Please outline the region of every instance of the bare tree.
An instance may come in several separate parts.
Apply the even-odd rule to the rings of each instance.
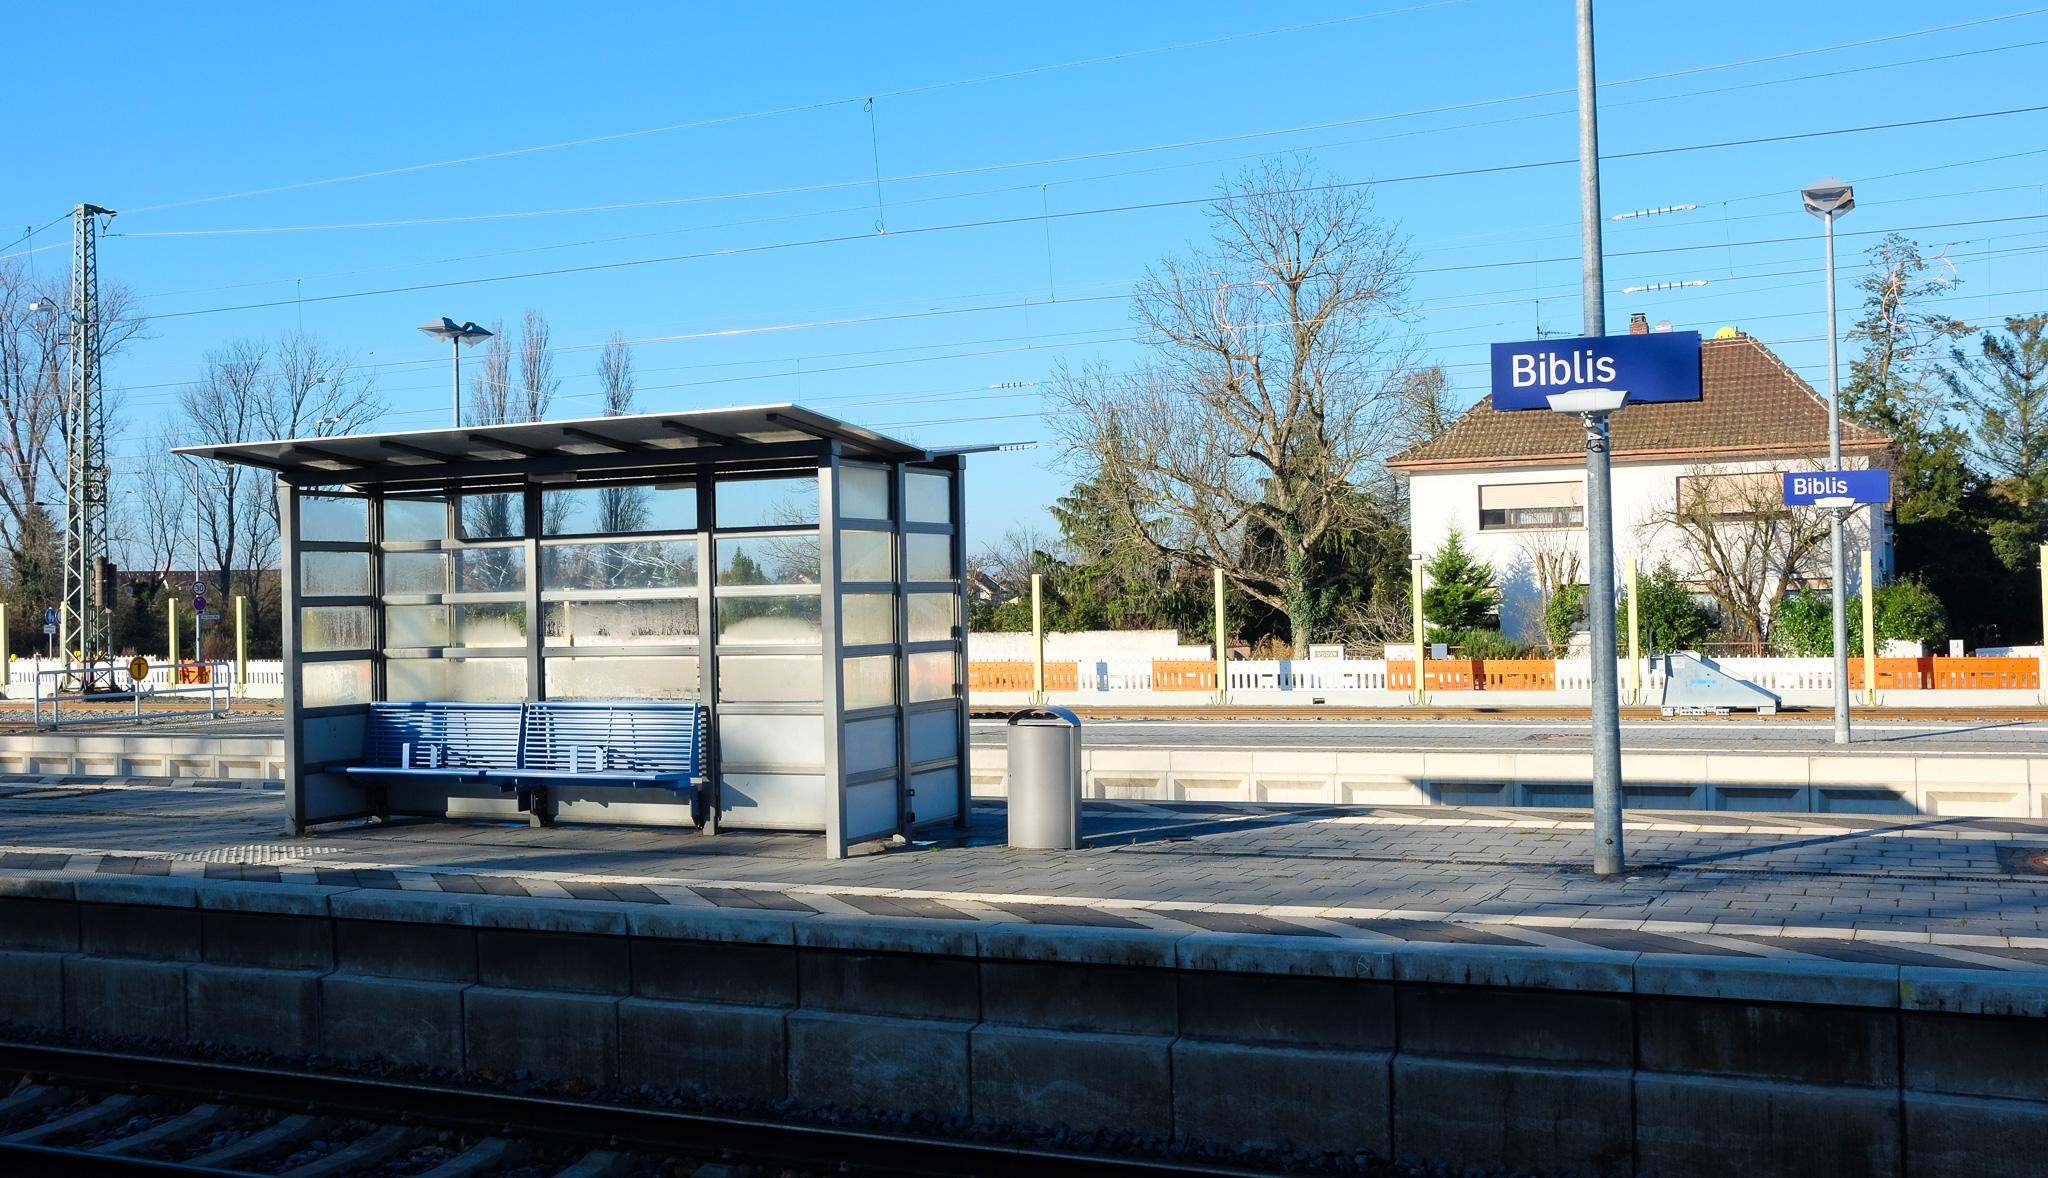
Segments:
[[[256,414],[263,434],[270,438],[342,435],[361,431],[384,416],[389,407],[370,376],[316,336],[299,331],[282,337],[272,353],[273,371],[267,379]]]
[[[1761,646],[1769,641],[1771,614],[1778,596],[1819,571],[1829,532],[1826,509],[1787,507],[1782,501],[1781,478],[1774,472],[1728,473],[1696,468],[1681,480],[1671,508],[1647,521],[1651,527],[1670,528],[1681,557],[1674,561],[1719,608],[1725,634]]]
[[[1568,585],[1581,585],[1586,583],[1579,537],[1585,533],[1576,529],[1559,528],[1533,531],[1525,534],[1518,547],[1520,561],[1526,564],[1530,578],[1539,594],[1535,628],[1542,642],[1551,642],[1546,622],[1550,603],[1560,589]]]
[[[504,332],[504,323],[500,320],[491,323],[492,334],[484,343],[480,362],[475,364],[470,387],[468,422],[473,425],[493,425],[515,420],[511,411],[513,382],[511,349]]]
[[[1035,572],[1044,572],[1047,558],[1059,559],[1062,541],[1029,524],[1012,526],[999,540],[985,544],[971,563],[972,567],[986,575],[1008,592],[1014,594],[1028,594],[1031,575]]]
[[[615,332],[600,355],[598,369],[605,416],[622,416],[633,412],[636,388],[631,352],[622,335]],[[599,493],[598,527],[604,532],[625,533],[643,530],[649,523],[650,490],[643,486],[606,486]],[[623,574],[623,563],[629,550],[609,545],[603,552],[603,584],[611,584]]]
[[[1400,390],[1408,375],[1408,350],[1393,321],[1406,293],[1404,240],[1390,224],[1375,218],[1367,191],[1327,184],[1298,163],[1282,161],[1248,171],[1227,188],[1211,210],[1212,241],[1192,258],[1165,260],[1151,269],[1134,293],[1134,314],[1152,344],[1153,360],[1128,379],[1095,367],[1061,372],[1056,388],[1065,410],[1057,423],[1086,479],[1099,480],[1117,507],[1119,529],[1162,556],[1202,567],[1219,567],[1247,596],[1286,613],[1299,655],[1329,619],[1331,594],[1317,579],[1316,552],[1327,537],[1362,522],[1353,517],[1368,505],[1358,486],[1379,478],[1379,463],[1396,441]]]
[[[553,374],[554,357],[549,345],[551,332],[548,323],[537,310],[529,309],[525,312],[520,343],[520,384],[522,420],[537,421],[544,419],[560,382]]]
[[[186,492],[196,500],[205,558],[218,577],[217,590],[224,596],[230,591],[232,574],[275,557],[276,523],[267,502],[271,480],[237,464],[187,465]],[[264,407],[269,399],[268,347],[260,341],[246,338],[209,353],[202,377],[178,391],[180,410],[193,444],[223,444],[255,439],[264,434]]]
[[[1436,437],[1449,427],[1460,415],[1444,369],[1440,364],[1411,372],[1401,385],[1399,414],[1396,429],[1399,443],[1403,446],[1412,446]]]

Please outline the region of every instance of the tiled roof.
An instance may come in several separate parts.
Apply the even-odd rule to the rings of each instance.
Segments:
[[[1746,335],[1701,342],[1702,401],[1632,405],[1612,417],[1612,456],[1617,459],[1661,457],[1688,459],[1826,451],[1828,410],[1824,399],[1764,345]],[[1540,411],[1505,412],[1494,409],[1488,396],[1441,433],[1393,457],[1387,466],[1404,470],[1431,467],[1582,462],[1585,451],[1583,426],[1572,415]],[[1846,449],[1870,450],[1889,446],[1891,438],[1844,417],[1841,442]]]

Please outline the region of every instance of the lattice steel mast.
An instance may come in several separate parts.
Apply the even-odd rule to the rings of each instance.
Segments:
[[[65,513],[62,552],[63,582],[59,636],[66,668],[81,667],[88,675],[108,657],[109,617],[96,606],[94,588],[98,563],[106,556],[108,535],[108,467],[100,369],[102,335],[96,249],[100,217],[114,217],[114,210],[82,203],[74,209],[74,244],[67,386],[63,417],[65,452]]]

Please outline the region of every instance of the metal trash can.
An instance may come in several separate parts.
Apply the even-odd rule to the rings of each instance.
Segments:
[[[1058,850],[1075,849],[1081,843],[1081,795],[1082,773],[1080,720],[1071,710],[1051,705],[1020,710],[1008,719],[1008,844],[1017,848]]]

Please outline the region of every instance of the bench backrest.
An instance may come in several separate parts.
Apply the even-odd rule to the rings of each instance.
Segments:
[[[567,702],[545,701],[526,704],[526,733],[522,751],[521,768],[565,772],[598,770],[701,774],[703,708],[695,702]]]
[[[518,765],[524,715],[521,703],[417,702],[378,702],[371,705],[365,732],[365,759],[368,764],[397,768],[403,763],[403,745],[412,744],[411,768],[513,768]]]

